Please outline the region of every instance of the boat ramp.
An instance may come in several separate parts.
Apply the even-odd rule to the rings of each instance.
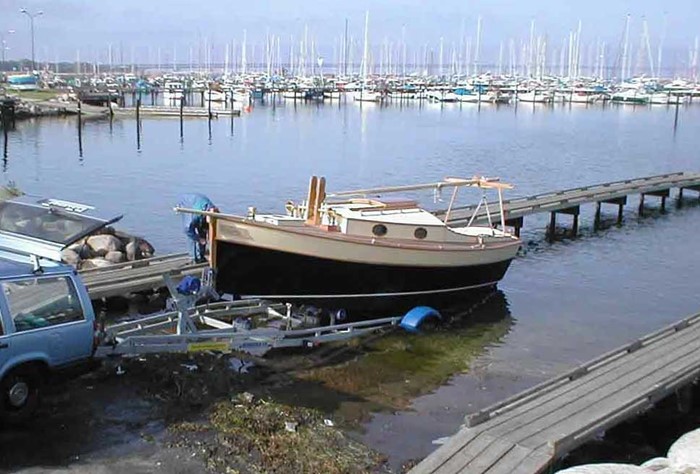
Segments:
[[[665,210],[666,199],[670,196],[670,189],[679,188],[679,199],[682,199],[684,190],[692,190],[700,193],[700,173],[677,172],[673,173],[616,181],[545,193],[503,201],[505,224],[514,228],[518,237],[524,224],[524,217],[535,214],[550,212],[550,220],[548,234],[551,238],[554,234],[557,214],[565,214],[573,216],[572,235],[577,235],[581,205],[595,203],[596,207],[594,223],[594,227],[598,228],[600,224],[602,204],[612,204],[618,206],[617,221],[621,224],[623,209],[630,195],[640,194],[639,214],[644,214],[645,197],[657,197],[661,199],[661,210]],[[499,215],[499,204],[495,203],[484,206],[473,205],[438,211],[435,215],[446,220],[448,224],[455,227],[463,226],[472,221],[479,223],[487,221],[490,216]]]
[[[473,474],[533,474],[545,472],[555,461],[605,430],[652,407],[656,403],[696,380],[700,374],[700,314],[696,314],[605,354],[574,369],[501,402],[466,417],[464,427],[439,448],[410,471],[414,474],[463,472]]]

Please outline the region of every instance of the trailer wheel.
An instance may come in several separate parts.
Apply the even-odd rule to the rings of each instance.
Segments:
[[[0,418],[10,423],[18,423],[23,421],[30,417],[39,405],[42,377],[38,368],[30,366],[14,369],[7,374],[0,383]]]

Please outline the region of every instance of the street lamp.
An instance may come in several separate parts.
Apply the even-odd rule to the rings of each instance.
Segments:
[[[5,39],[4,32],[0,32],[0,47],[1,55],[0,70],[4,70],[6,57],[5,59],[5,51],[9,49],[7,46],[7,43]],[[6,34],[12,34],[16,31],[12,30],[7,30]]]
[[[28,16],[30,20],[31,34],[31,49],[32,71],[36,70],[35,59],[35,46],[34,25],[34,18],[35,18],[43,14],[43,11],[40,10],[33,14],[29,12],[24,8],[19,11]]]

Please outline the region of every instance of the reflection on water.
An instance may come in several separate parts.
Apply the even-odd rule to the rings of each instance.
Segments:
[[[484,107],[403,103],[384,107],[333,103],[307,104],[278,101],[256,106],[253,112],[236,119],[157,119],[143,119],[140,129],[132,119],[115,119],[110,130],[109,121],[85,120],[77,142],[76,118],[19,122],[3,142],[3,181],[13,180],[26,192],[92,204],[105,214],[125,214],[124,230],[147,237],[161,254],[188,248],[177,218],[170,210],[183,190],[206,192],[224,211],[243,213],[251,204],[261,210],[281,211],[286,200],[304,197],[309,175],[326,175],[330,190],[425,182],[449,176],[495,175],[516,185],[513,196],[679,170],[697,171],[700,134],[695,133],[700,116],[700,106],[681,107],[674,136],[674,107]],[[430,441],[455,431],[466,414],[700,309],[700,285],[695,275],[700,264],[697,237],[700,233],[700,206],[690,204],[696,195],[686,192],[688,205],[663,214],[652,211],[640,218],[633,197],[625,209],[624,224],[593,232],[594,205],[582,207],[579,238],[550,244],[543,241],[547,215],[527,217],[523,234],[526,250],[514,261],[499,288],[507,298],[510,317],[504,319],[503,310],[486,304],[480,314],[494,317],[482,327],[492,329],[495,337],[479,339],[487,348],[471,365],[468,373],[455,376],[435,390],[413,399],[407,411],[377,413],[365,426],[365,441],[399,461],[422,456],[434,449]],[[464,354],[445,352],[445,359],[457,360]],[[425,383],[429,390],[436,385],[434,380]]]

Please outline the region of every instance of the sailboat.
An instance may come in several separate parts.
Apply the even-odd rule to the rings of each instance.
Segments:
[[[495,178],[474,177],[464,178],[449,177],[433,183],[363,189],[326,194],[325,178],[313,176],[310,181],[307,199],[298,204],[288,200],[285,206],[286,214],[259,213],[251,206],[247,216],[175,208],[177,211],[208,216],[210,227],[209,237],[210,264],[215,271],[217,290],[242,296],[313,305],[329,309],[389,309],[393,311],[419,304],[429,304],[438,307],[464,300],[466,293],[493,287],[501,280],[520,245],[520,240],[506,230],[502,196],[503,191],[513,187]],[[482,192],[482,197],[473,217],[466,226],[453,227],[447,223],[460,188],[470,188]],[[422,190],[438,192],[451,189],[450,207],[443,218],[421,207],[417,201],[404,197],[406,193]],[[477,216],[480,209],[488,209],[486,191],[497,193],[501,219],[487,212],[483,222]]]
[[[367,90],[367,74],[369,54],[368,33],[369,12],[367,11],[366,13],[364,39],[364,50],[362,63],[361,82],[361,89],[354,92],[354,100],[360,102],[381,102],[382,94],[375,90]]]

